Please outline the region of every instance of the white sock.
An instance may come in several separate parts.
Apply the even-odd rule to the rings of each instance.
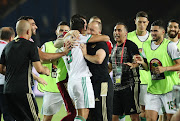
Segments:
[[[125,117],[121,118],[119,116],[119,121],[125,121]]]

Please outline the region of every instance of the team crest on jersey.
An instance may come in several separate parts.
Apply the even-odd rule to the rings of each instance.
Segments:
[[[91,48],[95,48],[96,44],[92,44],[94,45],[91,45]]]
[[[142,54],[142,48],[139,48],[139,53]]]
[[[155,68],[159,66],[163,66],[162,65],[161,61],[156,58],[153,58],[150,62],[150,69],[152,80],[156,80],[165,79],[164,73],[158,74],[155,73]]]

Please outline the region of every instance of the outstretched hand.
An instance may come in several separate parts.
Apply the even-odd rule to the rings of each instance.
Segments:
[[[135,68],[133,64],[134,63],[130,63],[129,62],[125,63],[122,63],[129,66],[131,70],[132,69]]]
[[[39,82],[37,83],[40,83],[44,86],[48,84],[44,79],[39,77],[37,81]]]
[[[133,56],[133,60],[134,58],[135,63],[142,64],[144,63],[144,59],[139,55],[137,54]]]

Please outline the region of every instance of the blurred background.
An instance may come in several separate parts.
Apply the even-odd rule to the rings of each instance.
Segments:
[[[112,35],[115,24],[120,21],[125,23],[128,27],[129,31],[135,30],[134,20],[136,13],[140,11],[144,11],[148,13],[150,22],[148,27],[148,31],[150,28],[150,24],[154,21],[158,19],[162,20],[166,23],[171,19],[175,19],[180,20],[180,0],[151,0],[147,1],[143,0],[0,0],[0,27],[9,26],[15,28],[17,20],[20,16],[33,16],[38,27],[37,35],[33,37],[36,43],[40,47],[44,43],[48,41],[56,39],[55,31],[57,24],[61,21],[65,21],[69,23],[71,16],[78,13],[83,15],[87,17],[87,22],[89,21],[90,17],[94,16],[98,16],[102,19],[103,29],[102,33],[109,35],[113,44],[115,43]],[[42,102],[42,97],[43,93],[38,92],[35,86],[34,90],[36,95],[36,99],[38,103],[39,110],[41,110]],[[67,114],[63,106],[60,112],[56,114],[52,121],[56,121],[59,120]],[[129,115],[127,116],[125,121],[130,121]],[[42,116],[40,114],[41,118],[42,120]]]
[[[179,12],[180,13],[180,0],[163,0],[165,1],[157,0],[151,0],[147,1],[143,0],[103,0],[0,0],[0,27],[6,26],[10,26],[14,28],[18,18],[21,16],[34,16],[35,20],[38,27],[37,34],[33,39],[35,39],[38,46],[41,46],[45,42],[52,40],[56,38],[55,33],[56,27],[59,22],[63,20],[69,23],[71,16],[78,13],[86,16],[88,21],[90,17],[91,17],[96,15],[102,19],[103,27],[103,34],[108,34],[111,38],[111,40],[114,44],[113,35],[112,37],[113,28],[118,21],[124,22],[128,27],[129,31],[133,31],[135,28],[134,20],[136,13],[142,10],[149,14],[149,19],[150,23],[148,29],[149,31],[150,24],[155,20],[159,19],[164,20],[165,24],[170,19],[174,18],[180,20]]]

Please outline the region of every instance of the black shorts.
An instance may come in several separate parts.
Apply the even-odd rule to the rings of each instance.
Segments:
[[[5,121],[14,121],[12,117],[9,113],[8,109],[7,105],[8,106],[5,99],[5,94],[4,96],[3,91],[4,85],[0,85],[0,114],[3,114],[3,117]]]
[[[15,93],[17,94],[5,94],[5,98],[8,105],[8,110],[11,115],[12,115],[15,120],[20,121],[38,121],[40,120],[38,116],[38,108],[35,98],[34,99],[33,94],[23,93],[22,94],[18,93],[19,94]]]
[[[96,81],[96,84],[93,84],[93,86],[95,97],[95,108],[91,109],[90,110],[89,119],[88,117],[87,121],[112,121],[113,104],[113,84],[111,79],[110,78],[108,82],[106,82]]]
[[[139,83],[134,85],[119,91],[114,91],[113,106],[113,115],[121,115],[119,116],[125,115],[138,114],[140,113],[139,100],[140,85]]]

